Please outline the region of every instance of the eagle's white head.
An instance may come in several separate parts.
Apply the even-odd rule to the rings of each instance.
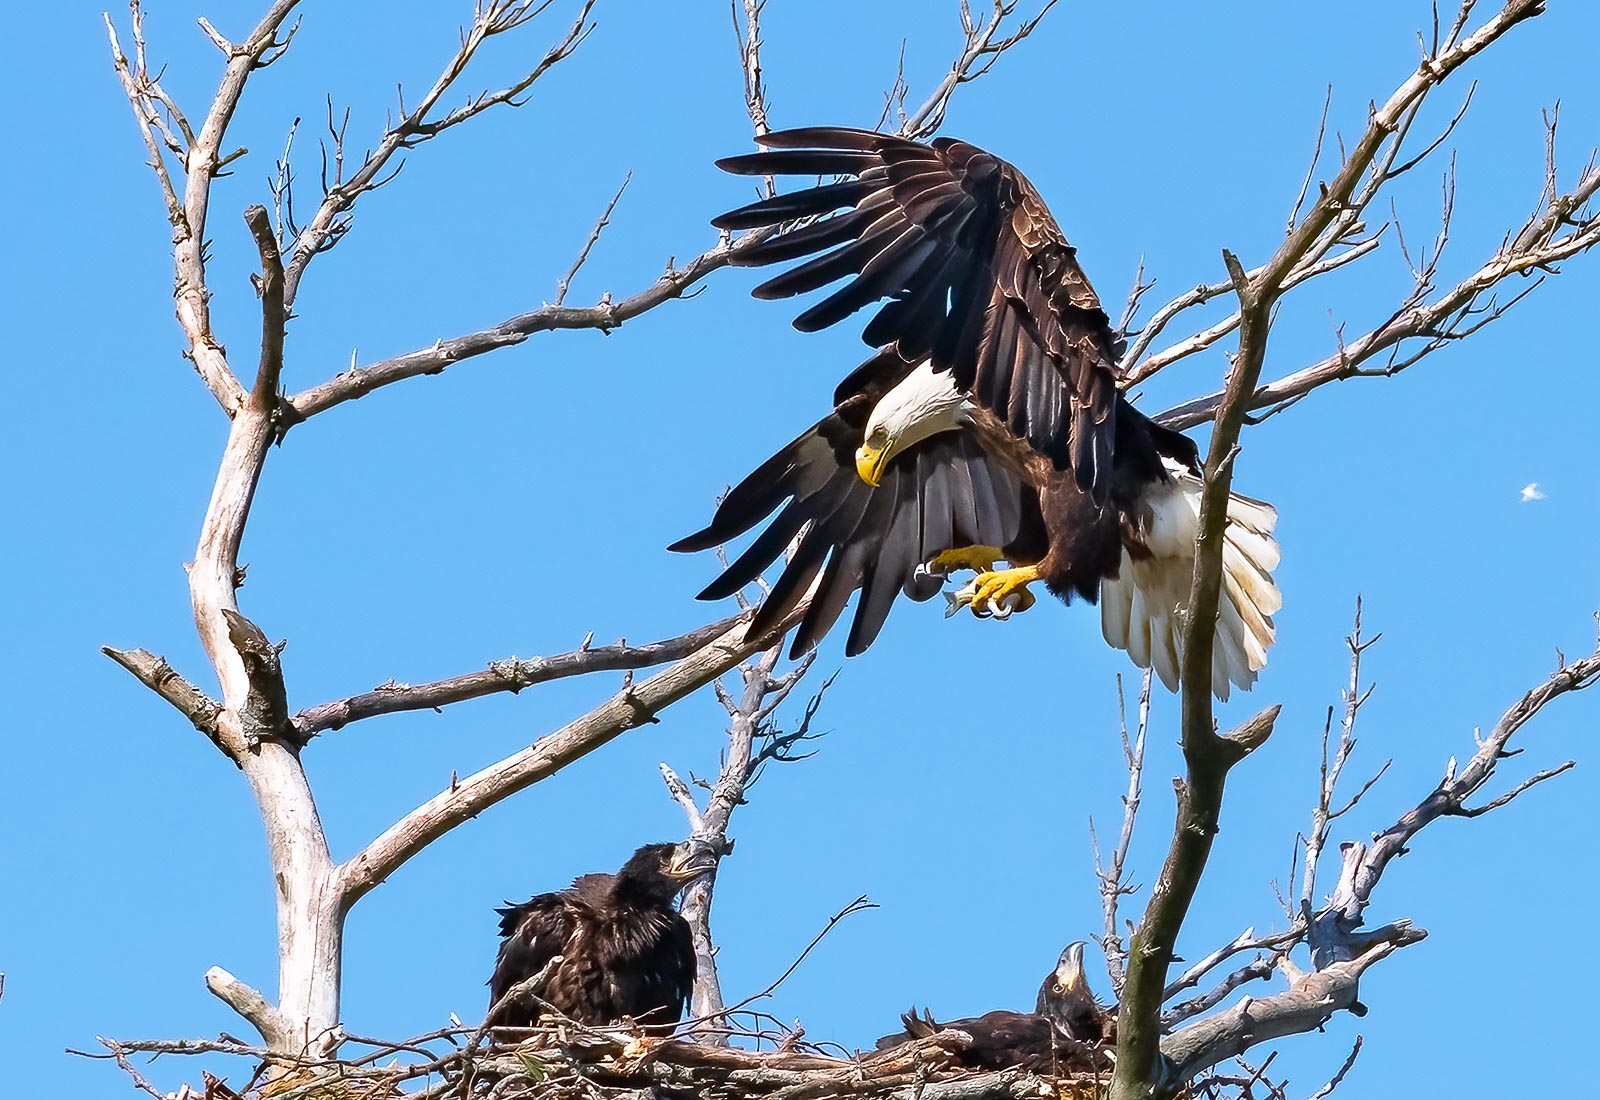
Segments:
[[[930,361],[924,361],[877,403],[867,421],[863,442],[856,452],[856,466],[861,479],[874,487],[878,485],[889,462],[901,452],[938,433],[956,429],[965,421],[965,397],[956,387],[948,371],[934,371]]]

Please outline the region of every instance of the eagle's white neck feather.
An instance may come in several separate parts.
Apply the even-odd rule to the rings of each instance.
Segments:
[[[953,430],[963,423],[965,397],[956,387],[948,371],[934,371],[930,361],[924,361],[913,369],[907,377],[884,396],[873,409],[866,426],[866,437],[870,439],[881,429],[896,454],[919,442],[941,432]]]

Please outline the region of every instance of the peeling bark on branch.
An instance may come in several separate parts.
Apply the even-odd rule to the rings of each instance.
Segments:
[[[249,684],[249,692],[242,717],[247,748],[254,750],[264,737],[280,737],[289,729],[288,704],[280,660],[280,647],[273,645],[256,625],[235,610],[223,607],[221,614],[226,624],[228,637],[243,663]]]
[[[1354,1008],[1360,978],[1366,969],[1398,949],[1425,938],[1426,932],[1403,928],[1356,957],[1291,979],[1289,991],[1258,999],[1245,998],[1230,1009],[1182,1029],[1161,1044],[1163,1053],[1172,1066],[1174,1079],[1187,1080],[1207,1068],[1272,1039],[1317,1030],[1337,1011]]]
[[[143,649],[119,650],[105,645],[101,651],[136,677],[142,683],[185,715],[199,732],[204,734],[226,755],[231,757],[219,734],[217,720],[222,706],[173,669],[166,659]]]
[[[249,398],[253,406],[261,410],[272,410],[277,403],[279,381],[283,368],[284,337],[287,321],[284,270],[277,242],[267,210],[262,205],[252,205],[246,209],[244,217],[258,248],[261,270],[257,280],[257,290],[261,300],[262,328],[260,355],[257,376]]]

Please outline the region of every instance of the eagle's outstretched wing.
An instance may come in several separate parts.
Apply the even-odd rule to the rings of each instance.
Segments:
[[[1104,502],[1111,484],[1119,348],[1106,314],[1063,234],[1031,183],[1012,165],[968,143],[941,138],[928,145],[893,136],[846,128],[816,127],[774,132],[756,138],[771,151],[719,160],[724,170],[745,175],[796,174],[856,177],[777,196],[722,215],[713,223],[724,230],[763,227],[849,208],[847,212],[802,226],[735,255],[735,265],[760,266],[825,252],[760,285],[754,293],[759,298],[785,298],[849,277],[848,282],[794,321],[803,332],[826,327],[879,300],[890,299],[867,325],[862,338],[874,347],[893,343],[909,363],[932,357],[936,369],[951,371],[956,384],[1062,469],[1071,469],[1079,486]]]
[[[897,592],[924,601],[940,591],[936,578],[917,584],[916,567],[945,550],[973,545],[1004,546],[1014,541],[1030,517],[1037,523],[1037,504],[1014,474],[984,452],[970,430],[946,431],[906,450],[891,462],[876,489],[859,478],[854,457],[874,404],[913,369],[891,349],[866,362],[839,387],[836,410],[761,465],[725,496],[708,527],[670,546],[673,551],[697,551],[722,545],[778,514],[699,598],[723,599],[756,579],[798,538],[797,545],[749,628],[752,637],[761,635],[787,617],[816,585],[814,596],[794,638],[790,653],[797,656],[816,644],[836,622],[853,592],[862,592],[846,643],[847,655],[863,652],[878,635]]]

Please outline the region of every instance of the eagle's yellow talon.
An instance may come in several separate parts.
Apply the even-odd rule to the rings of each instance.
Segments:
[[[1010,613],[1026,610],[1036,602],[1036,597],[1028,590],[1027,585],[1040,579],[1038,567],[1030,565],[1003,570],[979,572],[970,585],[974,593],[970,605],[976,615],[986,608],[991,611],[1003,605],[1007,597],[1015,596],[1016,603]]]
[[[992,571],[995,563],[1004,557],[1003,551],[997,547],[982,545],[975,545],[967,547],[942,551],[934,557],[930,564],[933,569],[948,572],[959,569],[969,569],[977,573],[987,573]]]

